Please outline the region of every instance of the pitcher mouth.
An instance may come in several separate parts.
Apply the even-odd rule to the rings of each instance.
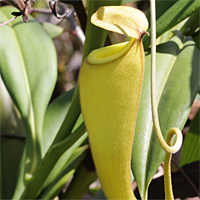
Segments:
[[[91,64],[104,64],[113,61],[122,56],[130,49],[135,40],[134,38],[131,38],[129,42],[125,42],[105,47],[95,50],[94,50],[89,54],[88,58],[88,62]]]

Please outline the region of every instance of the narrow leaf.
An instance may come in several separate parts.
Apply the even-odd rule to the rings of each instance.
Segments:
[[[83,142],[86,139],[87,135],[88,134],[85,134],[76,141],[74,145],[73,145],[63,153],[55,164],[48,177],[45,181],[43,186],[43,190],[49,186],[49,184],[51,184],[53,180],[57,179],[56,178],[62,171],[66,166],[66,165],[69,161],[69,160],[74,152]],[[59,157],[59,153],[57,156]]]
[[[63,153],[71,147],[80,137],[85,137],[83,136],[86,130],[84,124],[84,122],[80,127],[76,129],[76,131],[68,136],[67,138],[62,141],[51,146],[47,153],[46,153],[44,158],[42,160],[38,166],[36,170],[33,174],[32,178],[29,183],[28,183],[24,192],[21,198],[28,199],[28,198],[33,199],[37,196],[38,192],[42,189],[42,186],[53,168],[55,164]]]
[[[43,134],[42,143],[42,157],[44,157],[44,156],[54,139],[65,117],[68,111],[71,104],[72,97],[74,92],[74,89],[71,90],[65,93],[60,96],[49,105],[46,112],[44,122]]]
[[[92,154],[88,151],[83,161],[79,166],[74,174],[72,181],[70,183],[69,187],[68,187],[66,192],[60,197],[63,199],[81,199],[88,190],[89,186],[95,181],[96,181],[97,177],[96,171],[94,165],[91,155]],[[81,181],[81,185],[80,183]]]
[[[18,175],[19,164],[22,156],[25,144],[25,140],[21,139],[13,138],[1,138],[1,168],[2,172],[1,177],[1,194],[4,193],[4,197],[1,196],[1,199],[11,199],[15,189],[17,181]]]
[[[199,109],[191,123],[190,128],[184,140],[184,141],[181,154],[180,161],[180,166],[194,162],[200,160],[199,154],[200,150],[200,131],[199,133],[200,127],[200,111]]]
[[[184,35],[189,36],[189,35],[193,35],[195,31],[199,28],[200,18],[199,20],[200,10],[199,8],[198,10],[195,10],[197,11],[193,13],[182,27],[180,30],[181,31],[182,31]]]
[[[192,0],[188,1],[182,0],[180,0],[175,3],[171,2],[173,5],[160,17],[159,18],[156,23],[156,33],[157,37],[161,36],[162,34],[176,25],[191,15],[198,9],[200,8],[199,0]],[[144,48],[146,49],[149,47],[150,43],[150,37],[144,36]],[[151,28],[150,27],[148,30],[149,34],[151,30]]]
[[[66,168],[54,179],[49,187],[42,193],[38,197],[38,199],[53,199],[56,197],[66,184],[74,173],[76,169],[81,162],[84,158],[86,153],[85,151],[88,147],[87,145],[79,148],[73,153],[72,158],[69,163],[68,163]]]

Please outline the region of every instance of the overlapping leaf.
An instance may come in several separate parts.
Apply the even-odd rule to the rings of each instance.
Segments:
[[[75,171],[78,166],[84,158],[86,153],[86,149],[88,149],[88,145],[86,145],[79,148],[71,155],[70,159],[65,168],[65,169],[55,177],[49,186],[44,192],[39,195],[38,199],[54,199],[60,192],[67,182],[71,177]]]
[[[0,65],[2,78],[14,103],[20,112],[22,117],[26,133],[26,143],[27,147],[26,152],[26,159],[27,167],[25,171],[29,173],[32,173],[41,157],[41,144],[43,123],[45,111],[53,90],[57,76],[57,69],[55,48],[51,39],[41,25],[32,19],[31,17],[29,23],[25,24],[20,17],[8,25],[1,27],[0,36]],[[12,17],[11,12],[13,12],[13,7],[2,7],[0,11],[0,18],[2,21],[6,21]]]
[[[166,43],[162,44],[157,47],[157,92],[158,112],[162,131],[165,138],[170,128],[175,127],[182,129],[184,124],[187,119],[191,106],[198,90],[199,73],[198,62],[199,53],[193,41],[189,38],[185,39],[181,36],[176,36]],[[150,54],[147,53],[146,58],[146,62],[142,92],[139,107],[136,124],[135,134],[133,143],[132,164],[133,173],[138,185],[142,199],[146,199],[148,186],[154,174],[163,160],[165,152],[161,148],[153,131],[150,100]]]
[[[189,1],[181,0],[177,1],[177,2],[175,0],[171,1],[158,1],[158,11],[159,9],[158,16],[156,17],[160,18],[156,21],[156,33],[157,37],[161,36],[162,34],[168,30],[169,30],[182,21],[188,17],[200,8],[200,5],[198,0],[193,0]],[[151,42],[150,41],[150,37],[144,36],[144,47],[146,50],[149,46]],[[151,30],[151,28],[150,27],[148,30],[149,34]]]

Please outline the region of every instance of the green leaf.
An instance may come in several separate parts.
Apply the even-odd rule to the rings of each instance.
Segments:
[[[163,44],[157,46],[157,79],[156,83],[157,87],[157,93],[158,111],[161,128],[164,138],[165,138],[170,128],[175,127],[182,129],[187,119],[194,99],[198,90],[199,72],[198,65],[199,53],[193,41],[189,38],[183,41],[183,37],[181,34],[179,37],[175,36],[169,41]],[[165,153],[161,148],[153,131],[151,107],[150,90],[150,53],[148,52],[146,56],[146,61],[142,91],[140,99],[139,108],[137,116],[135,134],[133,143],[132,162],[132,168],[140,193],[142,199],[146,199],[147,195],[147,189],[152,178],[164,158]]]
[[[200,160],[199,154],[200,150],[200,131],[199,133],[200,127],[200,111],[199,109],[191,123],[190,128],[184,140],[184,141],[181,153],[180,162],[180,166],[194,162]]]
[[[45,22],[42,24],[44,28],[51,38],[55,38],[59,36],[63,33],[64,29],[60,26]]]
[[[77,169],[69,186],[64,194],[62,194],[61,199],[81,199],[86,192],[87,192],[90,185],[95,181],[96,181],[97,177],[96,171],[94,165],[90,152],[87,152],[87,153],[84,160],[83,161],[79,166]]]
[[[86,145],[84,146],[79,148],[75,151],[71,157],[70,161],[67,164],[64,170],[55,178],[51,184],[44,192],[39,195],[37,199],[54,199],[63,188],[64,186],[74,173],[79,164],[81,163],[85,156],[86,152],[85,150],[88,149],[88,145]]]
[[[0,124],[1,138],[1,160],[0,164],[1,172],[0,180],[1,184],[1,199],[11,199],[16,185],[18,176],[19,164],[24,149],[25,143],[25,135],[23,125],[20,114],[14,105],[0,77],[0,114],[1,120]]]
[[[197,33],[196,31],[194,35],[192,35],[193,39],[196,44],[197,48],[200,49],[200,39],[199,34],[200,36],[200,30],[197,31]],[[199,92],[200,94],[200,89]]]
[[[187,36],[192,35],[193,35],[195,31],[199,28],[200,18],[199,20],[200,10],[199,8],[197,11],[192,14],[182,27],[180,31],[185,35]]]
[[[186,1],[184,0],[180,0],[175,3],[173,2],[175,1],[167,1],[172,4],[173,4],[166,12],[162,13],[162,14],[156,22],[156,33],[157,37],[161,36],[162,34],[176,25],[191,15],[198,9],[200,8],[199,0],[194,0]],[[144,48],[146,49],[150,46],[151,40],[150,42],[151,38],[152,37],[144,35]],[[148,30],[149,34],[151,30],[151,28],[150,27]]]
[[[165,0],[157,0],[155,1],[156,5],[156,20],[158,20],[163,14],[164,13],[178,1],[179,0],[169,0],[171,1]],[[150,16],[150,9],[149,9],[146,14],[146,16],[150,24],[151,27]]]
[[[50,147],[58,131],[61,126],[66,115],[69,109],[74,91],[74,89],[71,90],[65,93],[52,102],[48,108],[45,116],[43,136],[42,148],[43,158]],[[62,155],[57,155],[58,157],[60,156],[59,160],[56,162],[48,177],[45,181],[42,191],[45,190],[63,169],[68,161],[68,160],[72,154],[83,142],[86,138],[87,136],[86,134],[82,137],[71,147]],[[78,119],[76,124],[74,126],[73,131],[75,131],[80,125],[83,121],[82,115],[80,115],[79,119]]]
[[[53,101],[48,107],[45,115],[43,132],[42,145],[42,156],[43,158],[54,139],[58,131],[61,126],[64,119],[68,111],[71,104],[72,97],[74,92],[74,89],[70,90],[71,91],[66,92]]]
[[[26,186],[25,190],[22,196],[20,197],[23,199],[35,199],[38,194],[38,193],[42,188],[42,186],[48,176],[56,163],[62,154],[70,148],[77,140],[83,136],[86,131],[86,129],[84,123],[82,123],[75,131],[66,138],[63,140],[51,146],[40,163],[39,164],[37,168],[33,174],[32,177]]]
[[[41,25],[38,23],[31,17],[28,23],[25,24],[19,16],[18,18],[8,25],[1,27],[0,38],[0,66],[2,78],[11,97],[15,105],[18,109],[22,117],[26,133],[26,164],[25,173],[32,173],[35,169],[41,158],[41,149],[42,131],[45,111],[54,88],[57,75],[57,63],[55,48],[51,39]],[[14,11],[12,7],[2,7],[0,10],[0,19],[5,22],[13,17],[10,13]]]
[[[24,136],[25,138],[25,133],[24,129],[23,124],[20,113],[14,105],[6,88],[0,76],[0,114],[1,118],[0,129],[2,134],[9,134],[19,136]]]
[[[37,198],[38,199],[54,199],[59,193],[63,188],[72,176],[73,175],[75,171],[74,167],[69,167],[71,168],[67,170],[68,172],[62,176],[59,180],[56,179],[57,182],[53,183],[50,186],[42,195]]]
[[[24,151],[19,165],[19,169],[17,182],[14,193],[12,197],[12,199],[20,199],[21,196],[25,188],[24,181],[24,173],[25,163],[24,165],[25,161],[25,154],[26,152]]]
[[[68,150],[63,153],[55,164],[48,177],[45,181],[43,186],[43,190],[49,186],[52,182],[62,171],[66,166],[69,160],[76,149],[84,142],[87,137],[87,134],[85,134],[77,140]]]
[[[1,168],[2,172],[1,179],[1,192],[3,192],[4,196],[2,197],[1,195],[1,199],[11,199],[15,189],[18,176],[18,173],[19,165],[24,148],[25,144],[25,142],[23,139],[9,138],[1,138]]]

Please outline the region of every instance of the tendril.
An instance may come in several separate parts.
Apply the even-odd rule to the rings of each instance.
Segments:
[[[156,15],[155,4],[155,0],[151,0],[150,2],[151,16],[151,99],[152,111],[153,123],[156,136],[160,145],[165,152],[166,152],[164,162],[164,169],[165,195],[165,199],[170,199],[170,200],[174,199],[173,195],[171,179],[171,168],[170,166],[172,153],[176,153],[180,148],[182,144],[182,135],[181,131],[177,128],[173,128],[169,130],[166,141],[164,140],[160,127],[158,116],[158,111],[156,99]],[[175,134],[176,136],[176,141],[174,145],[173,146],[172,139]]]

